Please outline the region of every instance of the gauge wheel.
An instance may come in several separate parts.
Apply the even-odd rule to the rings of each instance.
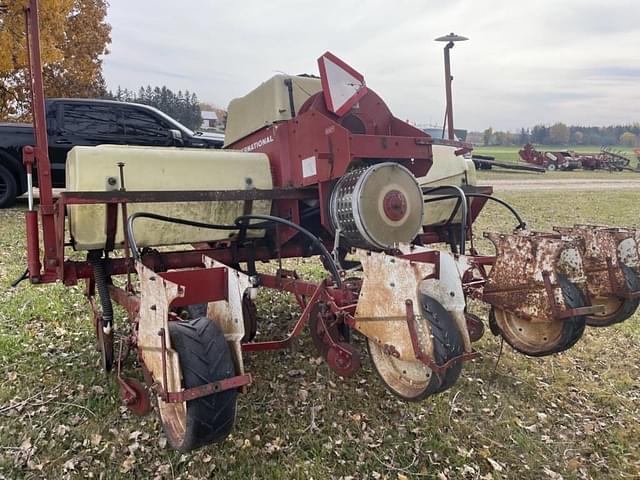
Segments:
[[[185,452],[224,440],[232,430],[235,418],[237,389],[229,389],[181,403],[166,403],[159,399],[160,416],[166,436],[172,447],[180,451]],[[168,324],[172,348],[178,353],[182,377],[182,387],[186,389],[193,388],[235,376],[235,369],[229,347],[220,328],[211,320],[206,317],[201,317],[184,321],[173,321]]]

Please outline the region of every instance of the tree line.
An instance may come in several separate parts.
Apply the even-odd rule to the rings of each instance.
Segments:
[[[192,130],[200,127],[202,123],[202,118],[200,105],[196,94],[188,91],[175,93],[165,86],[153,88],[149,85],[145,87],[140,87],[137,91],[119,87],[115,92],[109,91],[103,98],[121,101],[139,103],[155,107]]]
[[[619,146],[636,147],[640,146],[640,122],[627,125],[617,125],[597,127],[572,125],[568,126],[563,123],[559,122],[549,126],[537,125],[530,129],[521,128],[520,132],[514,132],[495,131],[490,127],[482,132],[482,142],[485,146],[494,145],[523,145],[529,142],[538,144],[555,145],[568,145]]]

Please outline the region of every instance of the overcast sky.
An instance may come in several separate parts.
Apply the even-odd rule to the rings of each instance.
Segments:
[[[451,53],[454,82],[454,116],[457,128],[480,129],[513,129],[558,121],[571,124],[598,125],[640,121],[640,4],[635,0],[540,0],[536,1],[460,0],[291,1],[277,0],[198,0],[110,0],[108,20],[112,26],[111,53],[104,59],[104,73],[109,88],[166,85],[174,91],[187,89],[196,93],[200,99],[226,108],[230,99],[241,96],[277,72],[318,74],[316,59],[327,49],[364,74],[367,85],[381,95],[397,117],[420,124],[441,124],[444,110],[443,45],[432,40],[451,31],[469,37],[470,41],[457,44]]]

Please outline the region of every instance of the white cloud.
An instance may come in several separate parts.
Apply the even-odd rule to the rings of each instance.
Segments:
[[[111,0],[108,19],[113,28],[111,54],[104,58],[104,71],[109,88],[167,84],[169,88],[195,91],[201,99],[225,106],[231,98],[242,95],[278,71],[317,73],[316,58],[328,49],[364,74],[368,85],[379,93],[398,117],[421,123],[441,123],[444,109],[442,46],[432,40],[453,30],[472,39],[456,46],[452,52],[456,125],[462,128],[515,128],[556,121],[585,124],[608,124],[639,120],[640,88],[640,10],[633,0],[590,1],[586,0],[542,0],[535,2],[486,0],[430,1],[411,0],[353,2],[347,0],[305,1],[264,0],[222,1]]]

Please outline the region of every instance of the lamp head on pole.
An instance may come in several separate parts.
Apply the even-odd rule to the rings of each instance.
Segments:
[[[451,48],[453,47],[455,42],[464,41],[470,40],[468,38],[463,36],[457,35],[456,34],[452,32],[450,34],[436,38],[435,41],[440,42],[447,42],[447,44],[444,48]]]

